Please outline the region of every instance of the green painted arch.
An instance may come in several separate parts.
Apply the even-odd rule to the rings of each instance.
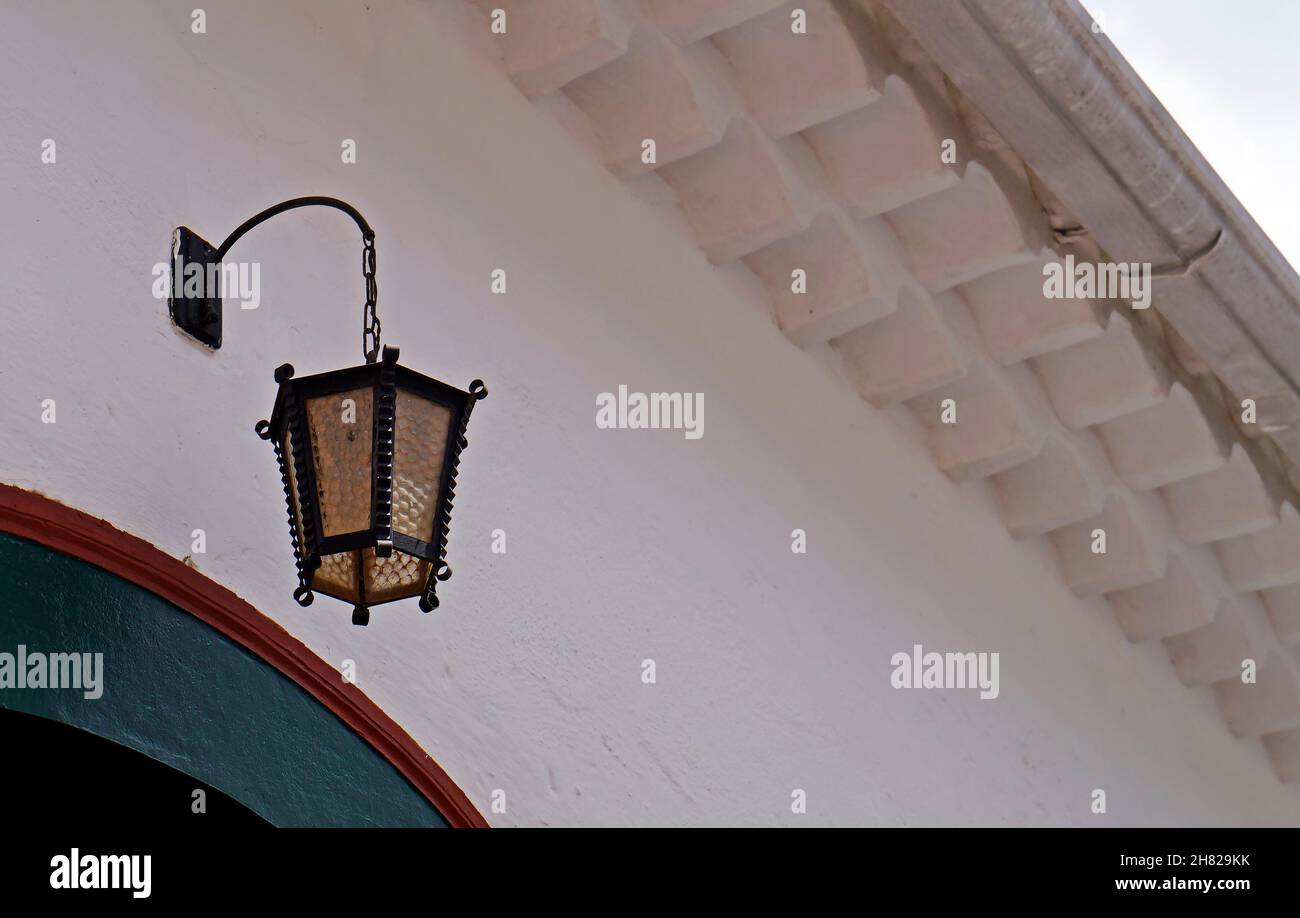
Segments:
[[[102,698],[89,699],[75,689],[0,688],[0,706],[73,725],[136,750],[221,790],[276,826],[356,826],[445,827],[448,821],[392,764],[298,684],[220,632],[155,594],[90,564],[5,533],[0,533],[0,653],[17,654],[19,645],[42,653],[103,652]]]

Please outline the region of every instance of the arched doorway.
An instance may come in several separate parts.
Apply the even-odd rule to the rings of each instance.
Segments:
[[[152,546],[97,519],[21,489],[0,485],[0,679],[8,662],[8,686],[0,689],[0,706],[68,724],[130,748],[220,790],[276,826],[482,826],[487,824],[460,790],[399,726],[291,635],[224,588]],[[52,682],[71,682],[68,654],[82,654],[86,686],[53,688]],[[30,684],[19,687],[16,673],[21,661]],[[45,676],[36,676],[46,655]]]

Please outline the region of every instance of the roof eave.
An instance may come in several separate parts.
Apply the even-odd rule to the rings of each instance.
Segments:
[[[1093,30],[1093,20],[1077,0],[963,0],[941,3],[879,0],[913,37],[1115,260],[1153,263],[1156,274],[1155,295],[1161,313],[1237,397],[1256,400],[1259,423],[1297,467],[1300,462],[1300,278],[1105,35]]]

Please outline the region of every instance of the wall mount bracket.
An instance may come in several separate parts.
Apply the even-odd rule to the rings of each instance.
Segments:
[[[173,324],[211,350],[220,349],[222,342],[222,300],[220,288],[221,260],[218,250],[187,227],[181,226],[174,229],[171,250],[171,286],[168,299],[169,313]],[[193,277],[197,270],[199,277]]]
[[[324,206],[344,212],[356,223],[363,236],[363,274],[366,285],[366,298],[363,321],[363,352],[368,363],[376,363],[380,354],[380,324],[375,308],[377,293],[375,278],[375,233],[360,213],[351,205],[337,198],[321,196],[308,196],[287,200],[255,214],[230,233],[219,247],[214,247],[187,227],[177,227],[173,232],[171,252],[171,287],[168,300],[171,319],[177,327],[212,350],[220,349],[222,342],[222,261],[232,246],[250,230],[272,217],[289,210],[310,206]]]

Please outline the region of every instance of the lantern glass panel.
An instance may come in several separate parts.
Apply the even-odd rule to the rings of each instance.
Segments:
[[[359,601],[356,559],[358,553],[353,550],[322,556],[320,566],[315,572],[312,582],[312,588],[327,595],[353,602]]]
[[[433,531],[444,469],[449,430],[452,414],[451,409],[400,387],[396,390],[392,510],[392,527],[394,531],[425,542],[432,542],[435,537]]]
[[[373,389],[365,387],[310,398],[305,401],[313,452],[321,522],[325,537],[366,530],[371,527],[373,469],[371,460],[373,433]]]
[[[366,577],[365,589],[367,602],[378,603],[420,595],[430,573],[431,563],[396,550],[387,558],[376,557],[374,549],[366,549],[364,553]]]

